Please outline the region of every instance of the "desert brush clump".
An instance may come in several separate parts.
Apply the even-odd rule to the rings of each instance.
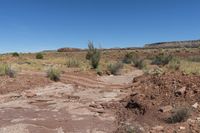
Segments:
[[[114,75],[118,75],[120,71],[123,67],[123,63],[119,62],[111,64],[110,63],[107,67],[108,71],[112,74]]]
[[[90,41],[88,45],[88,51],[86,57],[87,60],[91,60],[90,61],[92,68],[96,69],[98,66],[100,61],[101,55],[101,54],[100,50],[94,47],[93,42]]]
[[[171,58],[173,59],[169,62],[168,67],[173,70],[179,70],[180,68],[181,62],[179,58]]]
[[[11,54],[13,55],[11,56],[15,57],[19,57],[19,53],[15,52]]]
[[[43,59],[44,57],[42,53],[37,53],[36,55],[36,59]]]
[[[71,59],[68,59],[66,63],[67,67],[72,67],[73,68],[74,67],[75,68],[80,66],[80,64],[79,60],[78,60],[74,58],[69,58]]]
[[[126,53],[123,59],[123,63],[127,64],[131,64],[135,62],[134,61],[136,58],[136,54],[132,52],[128,52],[130,53]]]
[[[189,108],[183,107],[181,107],[176,110],[174,112],[171,116],[166,119],[167,124],[168,123],[172,123],[171,124],[183,122],[187,120],[190,114],[190,112]]]
[[[173,57],[170,55],[166,55],[162,53],[163,54],[160,54],[154,57],[152,61],[152,64],[158,65],[162,65],[162,66],[166,65],[171,61]]]
[[[6,64],[0,64],[0,76],[6,76],[6,75],[12,78],[16,76],[16,71],[13,70],[10,65]]]
[[[134,62],[134,66],[137,68],[142,69],[146,68],[146,63],[145,65],[144,59],[135,59]]]
[[[185,72],[183,73],[189,74],[200,75],[200,62],[193,62],[185,60],[181,60],[180,71]]]
[[[59,70],[54,68],[50,68],[47,72],[47,77],[53,81],[59,81],[60,79],[60,71]]]

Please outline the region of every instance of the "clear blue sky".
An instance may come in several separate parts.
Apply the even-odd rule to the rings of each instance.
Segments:
[[[21,51],[25,52],[32,51],[38,51],[48,49],[56,49],[62,47],[78,47],[82,48],[87,47],[88,40],[93,40],[97,46],[101,45],[101,47],[127,47],[142,46],[147,43],[163,41],[200,39],[200,0],[0,0],[0,52],[4,52]]]

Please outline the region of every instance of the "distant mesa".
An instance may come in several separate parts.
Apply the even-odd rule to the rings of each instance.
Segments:
[[[165,42],[161,42],[149,44],[147,44],[143,47],[148,48],[200,48],[200,40],[190,40],[186,41],[179,41]]]
[[[82,51],[82,49],[76,48],[61,48],[56,51],[61,52],[77,52]]]

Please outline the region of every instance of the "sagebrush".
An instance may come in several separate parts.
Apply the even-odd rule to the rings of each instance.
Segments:
[[[50,68],[47,72],[47,77],[54,81],[59,81],[60,79],[60,71],[59,70],[54,68]]]

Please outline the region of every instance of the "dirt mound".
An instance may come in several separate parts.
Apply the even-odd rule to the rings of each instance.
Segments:
[[[195,132],[195,130],[200,131],[200,126],[196,126],[200,123],[198,121],[200,114],[200,109],[198,105],[200,102],[200,77],[192,75],[191,76],[180,73],[166,73],[166,74],[159,76],[146,75],[138,77],[134,81],[134,86],[132,89],[131,95],[124,99],[119,102],[117,114],[118,118],[119,129],[116,131],[119,132],[130,130],[134,130],[140,132],[145,132],[149,131],[154,132],[162,131],[172,133],[170,132],[182,130],[181,126],[184,128],[183,132]],[[178,122],[174,124],[170,124],[166,122],[166,119],[171,117],[176,110],[182,108],[186,108],[190,110],[189,119],[184,121]],[[190,121],[193,121],[192,125]]]

